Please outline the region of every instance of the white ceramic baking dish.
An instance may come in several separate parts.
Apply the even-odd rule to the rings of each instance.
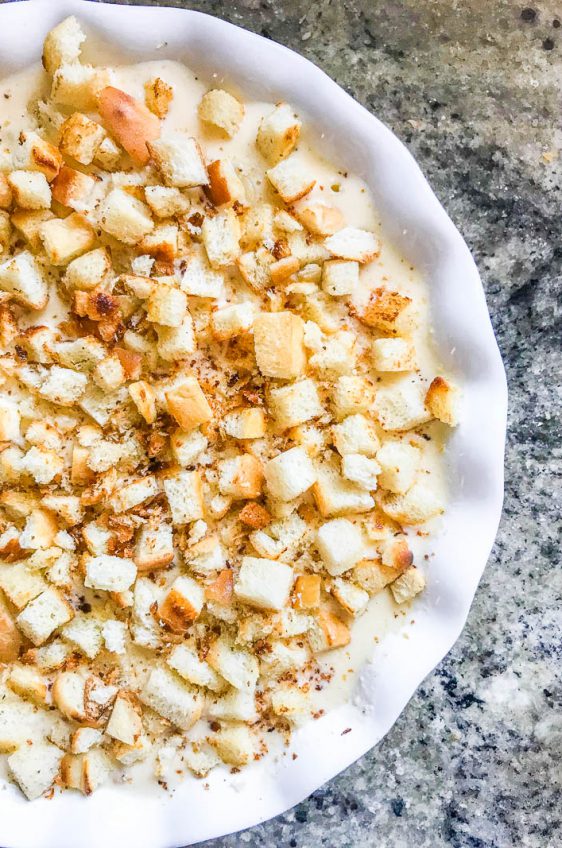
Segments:
[[[206,77],[218,71],[250,96],[270,100],[288,99],[323,135],[323,151],[364,178],[372,191],[387,237],[424,273],[429,285],[431,311],[439,357],[463,387],[462,422],[451,437],[446,454],[451,497],[442,535],[435,541],[428,588],[416,606],[416,624],[408,640],[391,636],[377,652],[377,663],[365,667],[356,699],[298,731],[292,748],[299,757],[260,761],[235,777],[221,770],[204,782],[189,779],[172,795],[110,784],[87,799],[71,792],[29,804],[11,784],[1,793],[0,844],[6,848],[109,848],[168,848],[186,845],[245,828],[287,810],[366,752],[387,733],[420,683],[450,649],[461,632],[497,531],[503,497],[503,462],[507,399],[505,374],[492,329],[479,276],[467,246],[438,201],[411,155],[395,136],[315,66],[291,50],[217,19],[188,10],[110,5],[82,0],[34,0],[0,5],[0,69],[3,75],[37,61],[46,32],[66,15],[75,14],[105,40],[116,45],[120,59],[134,61],[155,56],[182,60]]]

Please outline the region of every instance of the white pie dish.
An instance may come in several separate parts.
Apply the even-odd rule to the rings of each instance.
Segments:
[[[156,54],[161,58],[180,58],[209,78],[219,68],[244,91],[264,99],[287,99],[324,134],[323,149],[367,180],[388,236],[428,279],[435,339],[441,359],[463,388],[462,422],[450,439],[446,455],[451,497],[442,533],[435,543],[428,588],[416,607],[416,624],[409,640],[389,636],[374,665],[365,666],[357,698],[297,732],[292,748],[299,756],[275,763],[266,758],[234,778],[221,771],[204,782],[188,780],[172,796],[105,786],[88,799],[69,793],[29,803],[11,786],[3,792],[0,843],[7,848],[89,848],[103,843],[108,848],[131,844],[139,848],[160,848],[190,844],[254,825],[293,806],[376,744],[388,731],[422,680],[450,649],[461,632],[496,533],[503,497],[503,456],[507,400],[505,375],[493,333],[478,273],[464,241],[437,200],[412,157],[387,128],[370,115],[315,66],[285,48],[219,20],[187,10],[107,5],[77,0],[32,0],[0,7],[0,65],[3,75],[36,61],[46,32],[66,15],[75,14],[132,61]]]

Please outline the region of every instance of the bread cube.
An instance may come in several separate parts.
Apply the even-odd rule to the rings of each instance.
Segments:
[[[294,724],[298,724],[302,722],[310,711],[312,707],[308,695],[293,684],[283,684],[275,689],[271,695],[271,706],[274,714],[287,720]]]
[[[142,526],[136,540],[133,559],[139,571],[150,571],[165,567],[173,561],[174,551],[172,529],[167,523],[148,523]]]
[[[189,683],[219,693],[223,692],[227,687],[225,680],[205,661],[201,660],[194,646],[189,644],[176,645],[167,660],[168,665],[178,674]]]
[[[234,688],[230,688],[228,692],[217,699],[210,702],[208,708],[208,713],[211,718],[228,721],[237,721],[254,722],[259,718],[256,710],[255,695],[254,691],[241,690]]]
[[[44,139],[35,132],[25,131],[18,136],[18,145],[14,152],[13,161],[16,168],[31,171],[42,172],[49,182],[57,175],[62,164],[62,156],[58,148]]]
[[[456,426],[458,422],[458,390],[442,377],[439,376],[434,378],[427,392],[425,399],[425,404],[430,413],[436,418],[446,424],[452,427]]]
[[[158,494],[159,488],[156,478],[152,476],[141,477],[121,486],[114,492],[109,500],[109,508],[118,513],[126,512]]]
[[[361,376],[349,375],[343,375],[338,377],[333,386],[332,399],[335,415],[340,419],[344,418],[349,415],[368,412],[372,405],[373,399],[373,390],[371,385]]]
[[[194,332],[192,316],[188,313],[183,318],[181,324],[177,327],[157,326],[158,341],[157,348],[159,357],[167,362],[175,362],[188,358],[196,349],[196,342]]]
[[[195,689],[186,685],[171,671],[158,666],[152,670],[139,696],[142,702],[169,721],[181,730],[189,730],[200,718],[204,704],[204,696]]]
[[[162,325],[176,328],[180,326],[188,311],[186,294],[181,290],[173,286],[160,284],[152,290],[147,302],[147,314],[148,320]]]
[[[419,448],[405,441],[387,440],[381,447],[377,453],[377,461],[381,469],[378,481],[381,487],[395,493],[400,494],[405,492],[412,486],[420,464],[421,456]]]
[[[86,563],[86,576],[84,580],[84,586],[99,590],[115,592],[122,592],[129,588],[135,581],[137,574],[137,569],[133,560],[127,558],[102,554],[103,555],[87,558]]]
[[[30,745],[24,745],[8,757],[9,772],[29,801],[40,797],[44,792],[50,788],[58,773],[63,753],[52,743],[35,741]]]
[[[5,173],[0,173],[0,209],[5,210],[9,210],[13,201],[13,196],[11,188]],[[9,223],[9,217],[7,219]],[[5,220],[3,215],[2,218]]]
[[[332,235],[341,229],[345,224],[343,213],[337,207],[329,206],[319,203],[314,203],[306,202],[298,205],[295,210],[295,214],[298,219],[310,233],[320,236],[327,236]]]
[[[173,187],[161,186],[145,186],[145,198],[154,215],[160,218],[172,218],[178,215],[186,214],[190,207],[190,203],[189,198],[178,189]]]
[[[430,479],[418,478],[407,492],[402,494],[389,493],[381,502],[381,506],[386,515],[401,524],[414,525],[422,523],[443,512],[443,506],[442,499],[432,486]]]
[[[46,679],[33,668],[29,666],[19,665],[15,665],[10,668],[6,681],[7,686],[18,695],[26,700],[31,701],[39,705],[45,705],[47,700],[48,688]]]
[[[172,523],[176,526],[184,525],[192,521],[201,520],[204,516],[204,507],[201,476],[199,471],[182,471],[164,479],[164,489],[172,515]]]
[[[156,398],[154,390],[150,384],[142,380],[130,384],[128,388],[129,393],[139,413],[149,425],[154,423],[157,417]]]
[[[426,423],[431,419],[431,414],[425,406],[425,387],[419,380],[408,377],[403,377],[391,384],[383,386],[377,390],[372,410],[382,428],[388,431],[399,431],[408,430]]]
[[[185,468],[195,464],[199,456],[206,448],[208,444],[208,440],[197,430],[186,432],[179,430],[171,435],[170,444],[174,458],[179,465]]]
[[[282,501],[290,501],[307,491],[316,482],[316,473],[308,453],[301,447],[293,447],[267,462],[264,471],[268,490],[271,497]]]
[[[319,607],[321,594],[321,577],[317,574],[305,574],[296,578],[293,591],[293,604],[296,609],[303,610],[315,609]]]
[[[383,288],[377,288],[370,293],[369,300],[367,304],[357,316],[363,323],[370,327],[391,335],[396,335],[409,329],[411,298]]]
[[[238,600],[260,609],[267,609],[280,610],[287,604],[293,581],[293,570],[289,565],[269,559],[244,556],[242,560],[241,568],[235,582],[234,592]]]
[[[290,204],[303,197],[311,191],[317,181],[308,173],[308,166],[299,158],[297,154],[293,154],[265,172],[272,186],[278,193],[284,202]]]
[[[297,273],[300,267],[300,263],[298,258],[294,256],[288,256],[272,263],[269,267],[269,272],[272,284],[277,285],[285,282],[288,278]]]
[[[72,406],[75,402],[81,398],[85,390],[88,380],[86,376],[71,369],[55,366],[50,369],[48,376],[41,385],[39,393],[45,399],[56,404]]]
[[[159,118],[164,118],[168,113],[174,94],[173,87],[167,83],[160,77],[156,77],[144,83],[145,99],[147,107]]]
[[[224,418],[224,429],[226,434],[234,439],[244,440],[261,438],[265,435],[267,428],[267,424],[265,414],[262,408],[256,407],[238,410],[228,414]]]
[[[237,133],[244,116],[244,106],[236,97],[221,89],[212,89],[203,96],[198,106],[198,114],[201,121],[231,138]]]
[[[8,441],[21,442],[20,414],[17,406],[15,402],[7,398],[0,400],[0,441],[4,442]]]
[[[220,268],[233,264],[240,253],[240,225],[237,217],[232,209],[227,208],[212,217],[206,217],[202,226],[202,240],[210,263],[213,268]]]
[[[22,469],[33,477],[36,483],[43,485],[50,483],[56,478],[61,476],[65,466],[64,459],[56,451],[41,447],[33,446],[24,456],[22,462]]]
[[[71,64],[79,61],[82,43],[86,40],[86,36],[75,16],[69,16],[49,32],[44,40],[42,61],[47,72],[51,75],[63,64]]]
[[[57,590],[49,587],[32,600],[17,617],[16,622],[18,627],[25,636],[36,646],[43,644],[55,630],[68,622],[74,615],[72,608]]]
[[[244,280],[254,292],[258,293],[262,292],[273,284],[270,270],[273,263],[273,255],[262,246],[255,251],[250,251],[242,254],[238,259],[236,264],[241,275]]]
[[[345,518],[337,518],[320,525],[317,534],[317,546],[327,571],[333,576],[337,576],[349,570],[365,556],[365,545],[360,528]]]
[[[15,170],[10,173],[8,177],[8,181],[13,193],[14,201],[20,208],[32,210],[46,209],[50,208],[51,202],[51,190],[48,181],[43,173],[36,171]]]
[[[211,575],[218,571],[225,568],[226,564],[226,558],[225,553],[217,535],[212,535],[204,538],[189,548],[184,555],[187,563],[191,571],[204,576]]]
[[[237,172],[235,167],[231,161],[227,159],[214,160],[208,167],[209,185],[208,193],[212,203],[216,206],[238,203],[243,207],[246,203],[246,191],[244,185]]]
[[[333,426],[332,435],[334,443],[338,451],[342,456],[346,454],[361,454],[374,457],[381,446],[373,423],[362,414],[356,414],[347,417],[339,424]]]
[[[374,340],[372,344],[372,362],[375,370],[383,372],[394,372],[411,371],[417,369],[417,359],[415,347],[412,342],[406,339],[397,338],[384,338]]]
[[[105,730],[106,734],[112,738],[122,742],[128,745],[134,745],[143,732],[142,715],[140,706],[136,698],[133,693],[122,689],[118,694],[114,702],[111,714]]]
[[[374,501],[371,495],[354,484],[346,480],[341,476],[337,467],[334,462],[325,462],[319,464],[316,469],[317,478],[312,490],[318,509],[323,517],[329,518],[334,516],[366,512],[374,508]]]
[[[320,401],[316,384],[313,380],[307,378],[285,386],[271,389],[269,395],[269,406],[274,416],[277,426],[282,430],[302,424],[324,414],[324,410]]]
[[[39,227],[39,236],[50,263],[57,266],[63,266],[69,264],[72,260],[91,249],[95,242],[95,233],[92,227],[80,214],[74,212],[64,219],[54,218],[43,222]]]
[[[218,466],[220,493],[236,499],[252,499],[260,497],[262,489],[263,473],[260,461],[250,454],[239,454],[239,455],[219,461]]]
[[[255,307],[253,303],[249,302],[235,304],[219,309],[211,315],[211,330],[213,335],[217,340],[224,341],[247,332],[252,328],[255,318]]]
[[[166,393],[166,400],[168,411],[178,423],[182,430],[189,432],[200,425],[212,420],[213,416],[212,410],[195,376],[189,376],[174,389]]]
[[[334,649],[340,647],[345,647],[351,641],[351,631],[345,622],[331,611],[327,606],[323,606],[318,612],[316,618],[317,629],[311,633],[309,637],[312,649],[316,653]]]
[[[143,253],[163,262],[171,262],[178,257],[178,228],[177,224],[163,223],[155,226],[155,228],[143,238],[138,247]]]
[[[261,154],[271,163],[275,163],[289,155],[294,148],[300,134],[301,124],[290,105],[282,102],[277,104],[274,110],[261,120],[256,139],[256,144]]]
[[[374,491],[377,487],[377,477],[381,470],[380,466],[376,460],[360,454],[345,454],[342,459],[342,473],[343,477],[366,491]]]
[[[155,226],[148,206],[128,192],[121,188],[114,188],[107,196],[102,207],[100,219],[102,229],[106,232],[125,244],[130,245],[138,244]]]
[[[25,526],[20,536],[19,541],[21,548],[33,550],[46,549],[52,546],[58,528],[57,523],[52,515],[46,511],[41,509],[34,509],[29,515],[26,520]]]
[[[325,239],[325,246],[333,256],[342,259],[355,261],[362,264],[370,262],[378,256],[380,252],[380,244],[378,239],[373,233],[354,227],[346,227]]]
[[[52,356],[55,361],[66,369],[83,372],[93,370],[97,364],[104,359],[106,352],[104,345],[93,336],[84,336],[71,341],[65,341],[54,343],[52,350]]]
[[[209,180],[202,153],[198,143],[195,139],[182,132],[171,132],[155,141],[148,143],[148,147],[153,160],[161,174],[165,185],[178,188],[188,188],[208,185]]]
[[[51,91],[51,100],[56,104],[85,112],[94,111],[97,107],[97,99],[101,92],[108,84],[110,77],[107,69],[74,63],[62,65],[54,72]]]
[[[232,724],[228,726],[224,726],[207,741],[214,747],[221,759],[226,763],[235,767],[240,767],[248,764],[253,757],[255,752],[255,743],[250,730],[245,724]]]
[[[259,675],[259,666],[257,658],[249,652],[235,649],[225,637],[217,639],[211,646],[206,658],[210,667],[233,687],[240,690],[254,692]]]
[[[17,210],[11,214],[11,223],[27,242],[34,253],[38,252],[42,249],[42,245],[40,237],[40,228],[43,223],[48,220],[52,220],[55,216],[50,210],[39,210],[35,211]]]
[[[5,511],[7,516],[13,519],[27,518],[27,517],[37,505],[36,497],[31,493],[27,492],[21,492],[13,490],[8,490],[0,493],[0,505]]]
[[[397,604],[403,604],[412,599],[425,588],[426,582],[422,574],[415,566],[410,566],[405,573],[392,583],[390,587],[394,599]]]
[[[333,297],[339,297],[353,294],[359,286],[359,264],[357,261],[341,260],[330,260],[324,263],[322,270],[322,287],[325,292]]]
[[[93,161],[99,147],[106,135],[104,128],[80,112],[75,112],[63,122],[60,132],[60,148],[63,153],[85,166],[90,165]]]
[[[101,634],[100,623],[96,620],[84,615],[77,616],[63,628],[61,636],[66,640],[70,642],[86,656],[91,659],[94,659],[102,648],[102,638]]]
[[[243,233],[242,240],[245,249],[252,249],[274,241],[273,227],[274,211],[274,207],[268,203],[258,203],[253,205],[245,211],[241,220]]]
[[[224,292],[224,279],[222,274],[211,269],[209,266],[206,256],[199,252],[193,252],[190,256],[186,258],[186,266],[181,278],[180,284],[182,291],[189,295],[206,298],[220,298]]]
[[[265,376],[283,379],[294,379],[302,374],[306,365],[306,355],[303,341],[304,337],[304,324],[301,318],[289,311],[273,313],[260,313],[254,323],[254,337],[256,361],[260,372]]]
[[[107,392],[111,392],[118,388],[126,382],[126,375],[120,360],[116,353],[112,353],[97,364],[93,372],[92,376],[96,384],[103,390]]]
[[[158,607],[158,616],[174,633],[185,633],[202,611],[205,601],[204,589],[194,580],[186,576],[180,576],[175,579],[165,597]]]
[[[22,251],[0,265],[0,290],[12,295],[16,301],[32,309],[40,310],[46,306],[48,299],[48,287],[39,266],[30,251]]]
[[[256,502],[247,502],[240,511],[237,518],[244,524],[253,529],[260,530],[267,526],[271,521],[271,515],[267,509],[262,505]]]
[[[41,575],[35,571],[29,569],[25,561],[11,563],[4,563],[0,569],[0,587],[12,605],[20,610],[47,588],[47,584]]]
[[[98,147],[95,154],[94,161],[96,165],[104,170],[111,172],[118,170],[121,162],[121,157],[122,153],[121,149],[110,137],[106,136],[102,141]]]
[[[136,166],[144,166],[149,162],[150,154],[147,145],[159,138],[161,129],[159,119],[148,109],[145,104],[123,91],[113,86],[107,86],[100,92],[98,100],[98,109],[104,125],[111,135],[127,152]]]
[[[336,377],[354,370],[355,364],[355,346],[356,338],[354,334],[348,331],[339,331],[325,341],[321,348],[310,357],[310,367],[320,372],[324,378]]]
[[[352,579],[357,584],[370,595],[375,595],[399,577],[401,573],[401,569],[385,565],[381,561],[364,559],[353,568]]]
[[[111,261],[105,248],[98,248],[80,256],[69,263],[65,271],[64,282],[68,289],[75,290],[89,291],[98,287],[103,286],[111,272]]]

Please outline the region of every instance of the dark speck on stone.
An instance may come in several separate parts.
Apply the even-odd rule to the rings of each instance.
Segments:
[[[404,800],[401,798],[396,798],[391,801],[392,810],[397,817],[401,817],[405,806]]]
[[[545,38],[542,43],[543,49],[548,51],[553,50],[555,46],[555,42],[550,38]]]
[[[528,7],[521,11],[521,16],[520,16],[523,21],[527,23],[531,23],[535,21],[537,16],[537,13],[535,9]]]

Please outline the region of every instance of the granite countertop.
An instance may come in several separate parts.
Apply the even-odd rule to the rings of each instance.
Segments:
[[[463,634],[452,651],[420,688],[392,730],[378,747],[289,813],[243,833],[205,843],[207,848],[275,846],[282,848],[412,848],[512,848],[552,848],[562,845],[562,711],[560,519],[561,433],[560,413],[562,256],[560,81],[562,77],[562,3],[551,0],[529,3],[508,0],[262,0],[173,2],[166,5],[184,6],[215,14],[287,45],[314,61],[405,141],[472,250],[481,272],[494,327],[506,366],[510,389],[505,509],[497,541]]]

